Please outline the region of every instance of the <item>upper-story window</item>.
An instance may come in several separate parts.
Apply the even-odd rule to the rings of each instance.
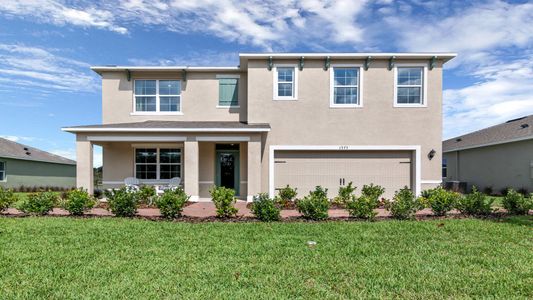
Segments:
[[[426,95],[425,78],[425,67],[419,66],[397,66],[395,69],[395,87],[396,85],[395,94],[395,106],[425,106],[426,102],[425,95]]]
[[[5,181],[6,179],[6,173],[5,166],[5,162],[1,162],[0,160],[0,181]]]
[[[295,66],[276,66],[274,70],[274,100],[297,100],[297,75]]]
[[[134,112],[163,113],[167,113],[172,112],[177,113],[181,111],[181,82],[178,80],[134,80],[134,97],[135,101],[134,108]]]
[[[238,75],[217,75],[219,82],[219,96],[218,107],[238,107],[239,105],[238,95],[239,77]]]
[[[331,84],[330,91],[330,107],[358,107],[362,106],[361,95],[361,78],[360,67],[354,66],[333,66],[331,69],[331,76],[330,80]]]

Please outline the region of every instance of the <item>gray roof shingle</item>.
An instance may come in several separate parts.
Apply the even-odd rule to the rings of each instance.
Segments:
[[[493,126],[460,136],[443,141],[443,152],[447,152],[465,149],[474,148],[491,145],[504,143],[531,138],[533,140],[533,115],[511,120],[504,123]]]
[[[44,162],[64,164],[74,165],[77,163],[74,161],[30,146],[25,145],[2,138],[0,138],[0,157],[18,159]]]

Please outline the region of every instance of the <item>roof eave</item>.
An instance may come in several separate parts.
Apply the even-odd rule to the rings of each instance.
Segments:
[[[533,140],[533,136],[525,136],[527,137],[522,137],[503,141],[488,143],[476,145],[467,146],[455,148],[447,150],[443,149],[442,153],[447,153],[459,151],[467,150],[486,147],[504,144],[516,142],[529,140]]]
[[[252,132],[269,132],[271,128],[86,128],[66,127],[60,129],[63,131],[73,133],[96,132],[116,132],[120,133],[151,132],[164,132],[168,133],[175,132],[181,132],[185,133],[196,132],[223,132],[227,133]]]

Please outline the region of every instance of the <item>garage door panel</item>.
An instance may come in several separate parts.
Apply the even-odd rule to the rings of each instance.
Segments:
[[[333,197],[337,195],[340,184],[340,179],[344,177],[344,181],[347,185],[350,181],[360,190],[364,184],[378,184],[386,188],[386,197],[392,197],[395,191],[407,185],[411,188],[411,152],[407,151],[280,151],[275,153],[275,174],[274,183],[276,189],[289,185],[298,188],[298,197],[302,197],[319,185],[329,189],[328,196]]]

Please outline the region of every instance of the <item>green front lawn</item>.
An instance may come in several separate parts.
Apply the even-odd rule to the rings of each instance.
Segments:
[[[293,223],[178,223],[116,218],[84,219],[44,217],[0,218],[0,294],[4,299],[17,298],[192,298],[201,299],[222,298],[231,299],[254,298],[418,298],[533,298],[533,216],[495,220],[466,219],[435,221],[412,221]],[[317,241],[316,249],[307,247],[307,241]]]

